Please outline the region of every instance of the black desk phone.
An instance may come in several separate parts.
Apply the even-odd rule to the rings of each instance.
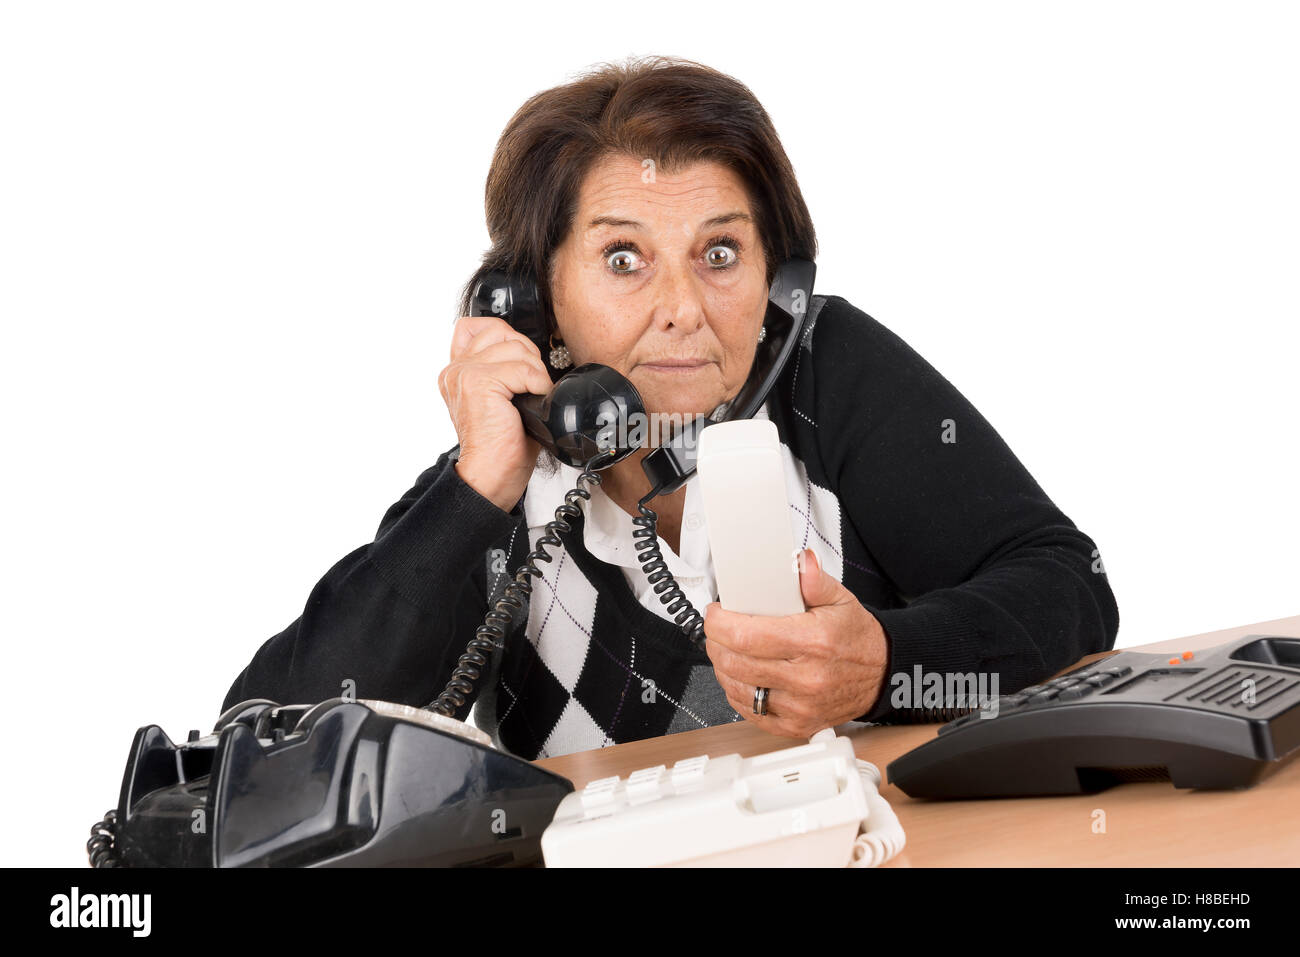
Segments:
[[[996,700],[999,707],[973,711],[941,727],[937,737],[893,761],[887,768],[888,779],[910,797],[965,798],[1086,793],[1127,781],[1168,780],[1177,788],[1228,789],[1250,787],[1300,749],[1300,637],[1253,635],[1206,650],[1172,655],[1123,651],[1044,683]]]
[[[439,866],[526,865],[540,861],[540,837],[572,783],[492,746],[486,735],[452,717],[471,700],[493,645],[504,642],[542,561],[553,560],[546,547],[563,545],[556,532],[568,532],[599,473],[635,450],[615,446],[618,417],[646,413],[635,386],[613,368],[589,362],[561,376],[548,396],[515,396],[527,432],[562,460],[582,470],[578,486],[567,494],[554,519],[476,632],[439,697],[422,708],[386,702],[336,698],[313,704],[282,705],[266,699],[240,702],[219,717],[210,735],[191,730],[187,742],[175,745],[157,725],[142,727],[134,737],[116,808],[93,828],[86,848],[92,865],[214,867],[263,866]],[[756,415],[799,344],[816,274],[813,262],[793,258],[779,268],[770,287],[762,337],[748,378],[737,395],[704,420],[692,421],[642,460],[653,490],[640,501],[635,544],[643,570],[682,631],[695,642],[703,639],[703,620],[673,580],[657,546],[656,517],[646,502],[680,487],[695,471],[698,430],[714,423]],[[534,281],[490,271],[474,286],[473,314],[500,316],[546,351],[550,332]]]

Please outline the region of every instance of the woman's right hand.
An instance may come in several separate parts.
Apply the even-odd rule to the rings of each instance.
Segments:
[[[452,339],[450,363],[439,373],[438,384],[460,442],[460,457],[455,467],[461,479],[504,511],[510,511],[522,496],[534,469],[541,445],[526,433],[519,411],[512,403],[513,396],[526,393],[547,395],[554,386],[536,344],[496,316],[458,318]]]

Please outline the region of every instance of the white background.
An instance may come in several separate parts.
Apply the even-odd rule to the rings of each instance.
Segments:
[[[279,3],[9,3],[0,8],[0,305],[4,325],[3,616],[7,673],[3,863],[82,865],[88,827],[116,802],[127,747],[137,726],[158,722],[175,738],[212,724],[229,685],[263,641],[297,618],[314,583],[340,556],[372,539],[382,514],[456,438],[435,384],[448,352],[456,294],[487,244],[481,192],[496,136],[523,99],[598,62],[653,52],[694,58],[741,78],[768,108],[790,154],[820,234],[818,291],[842,295],[902,336],[975,403],[1066,514],[1099,544],[1121,611],[1124,646],[1300,613],[1296,325],[1298,317],[1300,17],[1285,3],[670,3],[616,4]]]

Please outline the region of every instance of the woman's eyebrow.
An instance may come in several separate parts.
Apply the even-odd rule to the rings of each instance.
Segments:
[[[588,231],[601,226],[610,226],[620,228],[643,228],[643,224],[637,221],[610,216],[596,216],[589,222],[587,227]]]
[[[707,229],[717,226],[726,225],[733,222],[752,222],[751,217],[743,211],[734,211],[713,217],[705,221],[701,225],[701,229]]]
[[[595,216],[588,224],[587,229],[590,230],[602,226],[639,229],[645,225],[638,221],[611,216]],[[700,228],[706,229],[735,222],[752,222],[751,216],[742,211],[733,211],[715,216],[701,223]]]

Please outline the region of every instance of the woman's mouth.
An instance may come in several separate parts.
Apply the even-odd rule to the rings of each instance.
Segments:
[[[656,372],[671,374],[691,373],[711,364],[709,360],[701,359],[664,359],[653,362],[642,363],[643,367]]]

